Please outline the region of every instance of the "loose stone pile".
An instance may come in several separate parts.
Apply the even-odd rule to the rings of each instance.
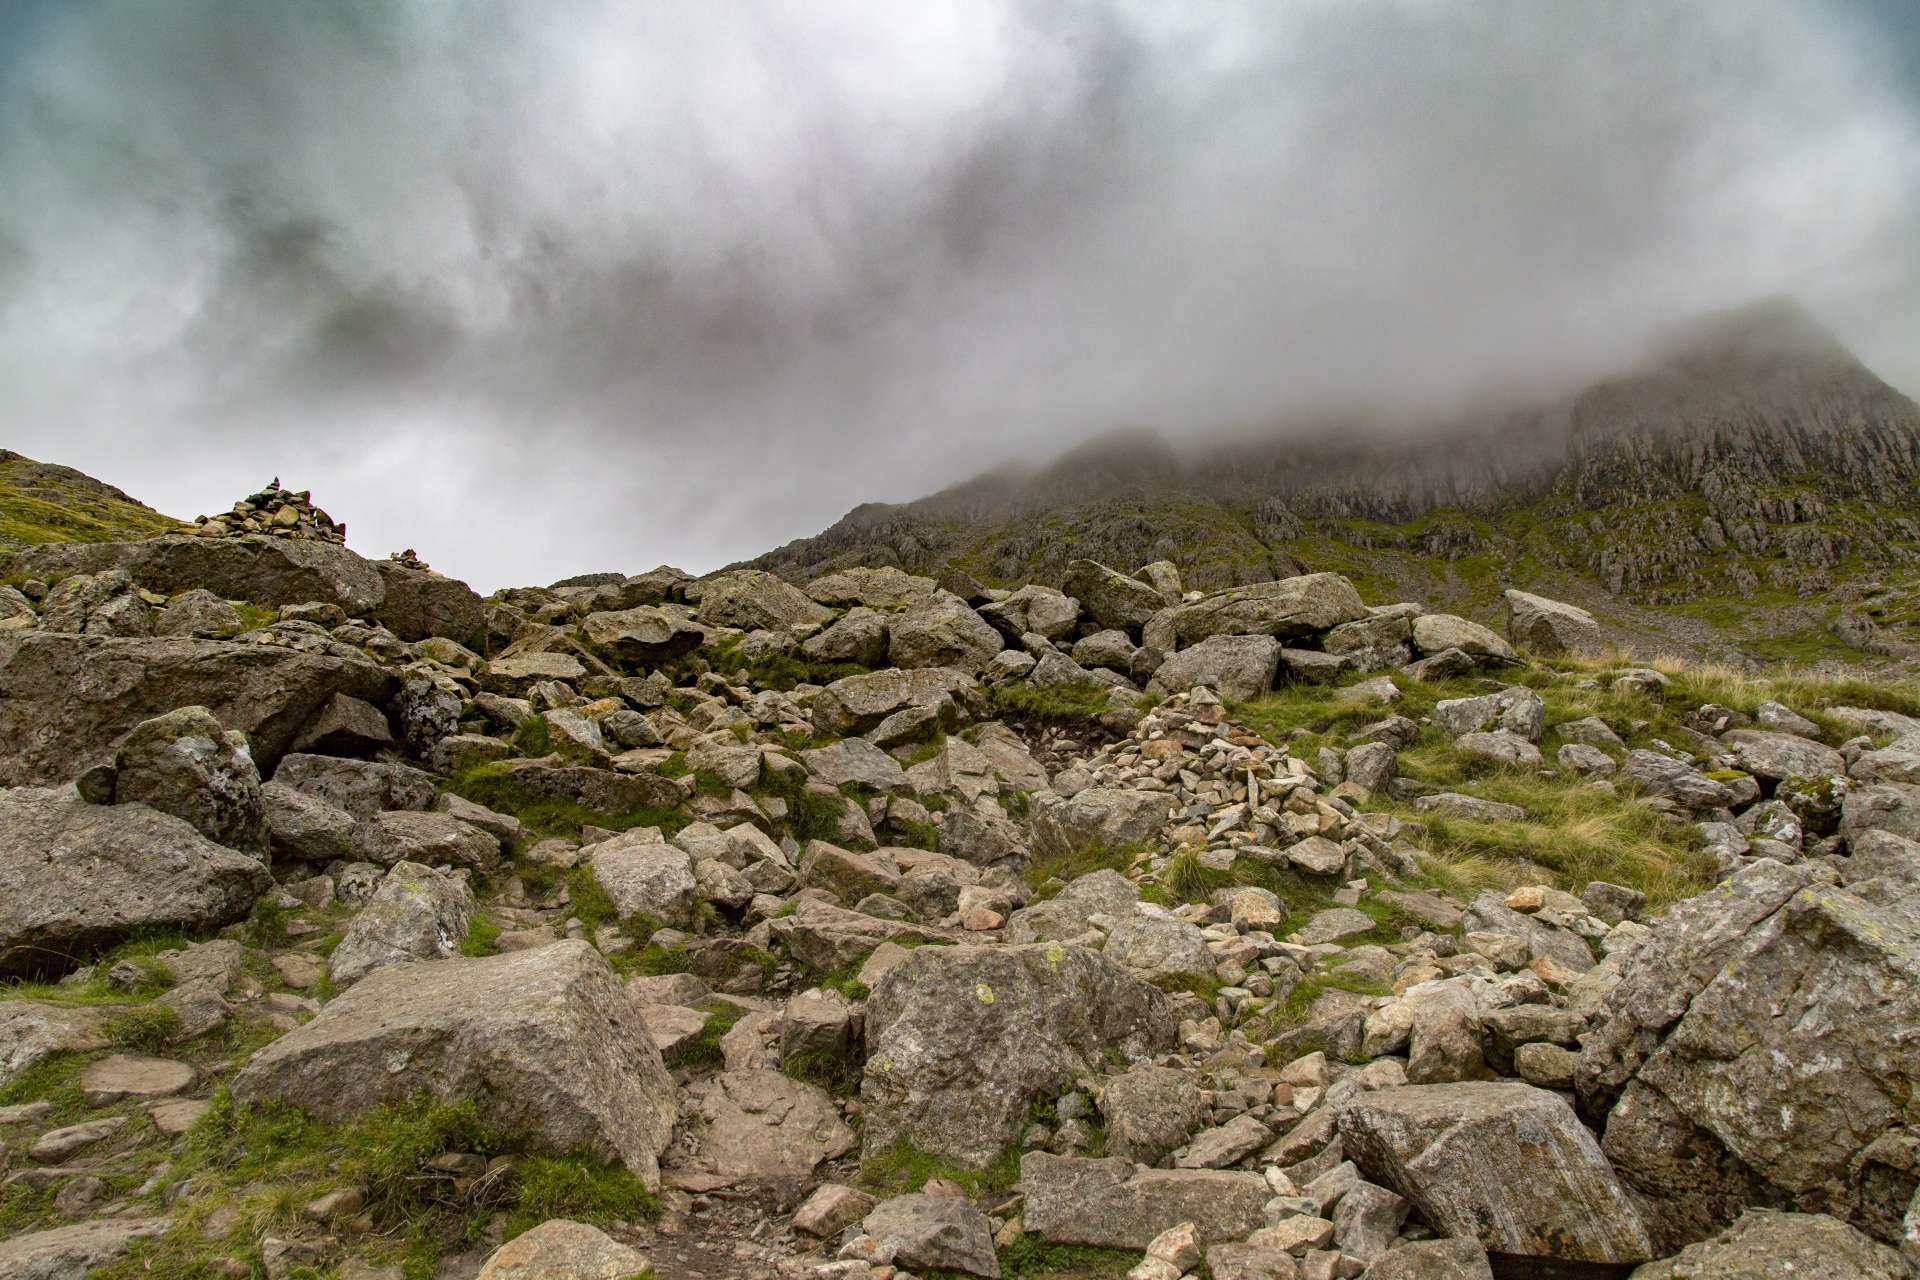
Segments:
[[[197,515],[193,522],[200,536],[212,538],[258,534],[344,544],[346,531],[345,524],[336,524],[324,511],[312,505],[309,491],[294,492],[282,489],[276,477],[266,488],[234,504],[232,510],[210,517]]]
[[[1165,563],[1128,575],[1080,561],[1062,591],[852,568],[799,587],[760,573],[608,575],[454,604],[423,567],[342,556],[334,581],[381,584],[383,596],[284,598],[308,580],[292,559],[247,582],[278,620],[237,635],[238,607],[152,549],[2,600],[0,753],[0,970],[81,984],[92,1000],[0,999],[0,1086],[62,1053],[99,1052],[152,977],[137,961],[91,962],[136,930],[176,928],[207,939],[167,953],[165,1058],[99,1058],[81,1081],[87,1119],[36,1101],[0,1110],[13,1178],[50,1198],[34,1228],[0,1244],[0,1276],[103,1265],[182,1219],[224,1215],[240,1189],[218,1168],[171,1180],[167,1143],[225,1087],[238,1105],[286,1104],[338,1125],[420,1096],[470,1106],[513,1152],[441,1151],[417,1171],[490,1230],[465,1273],[493,1277],[659,1274],[893,1280],[939,1270],[999,1278],[1006,1253],[1034,1241],[1141,1252],[1131,1278],[1488,1278],[1510,1258],[1642,1268],[1646,1276],[1899,1275],[1920,1169],[1906,1111],[1920,927],[1920,725],[1885,712],[1823,708],[1862,733],[1837,749],[1790,707],[1691,709],[1687,742],[1627,749],[1606,721],[1549,723],[1514,647],[1489,627],[1405,604],[1371,607],[1333,573],[1199,595]],[[1402,777],[1399,756],[1418,741],[1535,770],[1545,733],[1562,738],[1555,765],[1699,829],[1727,878],[1656,916],[1637,890],[1604,882],[1453,893],[1431,875],[1424,821],[1525,822],[1525,810]],[[317,1176],[300,1213],[218,1267],[378,1275],[392,1223],[359,1187]],[[501,1239],[524,1159],[619,1163],[667,1203],[658,1222],[550,1223]],[[1324,684],[1365,723],[1308,762],[1228,710],[1275,684]],[[1590,648],[1590,617],[1513,592],[1507,631],[1537,653]],[[889,1196],[878,1172],[912,1158],[997,1187],[975,1195],[939,1176]],[[1479,679],[1419,721],[1393,710],[1418,680]],[[242,1062],[196,1058],[205,1037],[233,1023],[269,1041]],[[1661,673],[1621,667],[1601,687],[1638,700],[1668,696]],[[1070,695],[1084,711],[1064,726],[1019,709]]]

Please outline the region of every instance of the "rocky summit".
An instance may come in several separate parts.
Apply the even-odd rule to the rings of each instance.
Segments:
[[[180,526],[91,481],[8,457],[48,506],[0,560],[0,1277],[266,1276],[272,1280],[900,1280],[953,1276],[1152,1280],[1490,1280],[1494,1277],[1920,1276],[1920,695],[1893,648],[1851,665],[1715,665],[1645,644],[1652,591],[1780,593],[1843,609],[1845,572],[1899,579],[1917,414],[1773,311],[1673,367],[1582,396],[1532,473],[1435,497],[1401,472],[1366,506],[1332,477],[1267,493],[1221,542],[1129,539],[984,505],[945,543],[929,532],[951,496],[705,577],[665,567],[478,594],[408,553],[363,560],[307,494],[268,485],[220,516]],[[1703,390],[1769,342],[1783,350],[1749,401],[1702,426]],[[1457,567],[1444,590],[1410,590],[1366,555]],[[1115,504],[1056,477],[1018,499]]]

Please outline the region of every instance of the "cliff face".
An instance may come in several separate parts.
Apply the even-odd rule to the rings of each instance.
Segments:
[[[1716,318],[1677,340],[1653,367],[1597,383],[1569,401],[1454,426],[1412,439],[1370,435],[1356,424],[1227,445],[1184,459],[1150,433],[1129,433],[1090,443],[1036,474],[994,473],[909,504],[861,506],[819,536],[795,542],[750,562],[797,580],[846,566],[895,564],[919,572],[954,563],[993,585],[1060,581],[1070,560],[1084,556],[1129,569],[1160,558],[1175,562],[1190,587],[1209,588],[1328,567],[1461,607],[1488,605],[1506,584],[1559,590],[1621,615],[1623,638],[1652,633],[1687,648],[1741,652],[1767,657],[1816,656],[1810,638],[1830,633],[1877,653],[1904,656],[1905,580],[1920,559],[1920,406],[1879,379],[1791,302],[1772,301]],[[1709,614],[1785,607],[1784,617],[1734,619]]]

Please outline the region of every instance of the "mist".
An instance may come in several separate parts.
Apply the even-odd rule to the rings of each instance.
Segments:
[[[658,4],[618,1],[292,4],[177,1],[21,5],[0,27],[0,445],[85,470],[180,518],[221,509],[274,476],[313,493],[369,557],[406,547],[481,589],[668,562],[699,572],[820,530],[859,501],[910,499],[1008,460],[1037,461],[1114,427],[1150,427],[1177,441],[1222,431],[1281,431],[1331,412],[1430,422],[1489,397],[1551,395],[1641,359],[1650,333],[1769,294],[1793,294],[1895,386],[1920,391],[1920,162],[1912,35],[1887,26],[1897,7],[1777,0],[1552,5],[1496,0],[1266,0],[1193,6],[1007,0]]]

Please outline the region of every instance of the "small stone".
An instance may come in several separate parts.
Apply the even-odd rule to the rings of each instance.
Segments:
[[[183,1092],[192,1087],[198,1077],[196,1070],[186,1064],[170,1060],[115,1054],[90,1064],[81,1075],[80,1084],[83,1101],[90,1107],[109,1106],[132,1097],[164,1097]]]
[[[795,1229],[823,1239],[836,1236],[865,1217],[876,1203],[874,1197],[844,1185],[828,1183],[820,1186],[795,1213],[792,1223]]]

